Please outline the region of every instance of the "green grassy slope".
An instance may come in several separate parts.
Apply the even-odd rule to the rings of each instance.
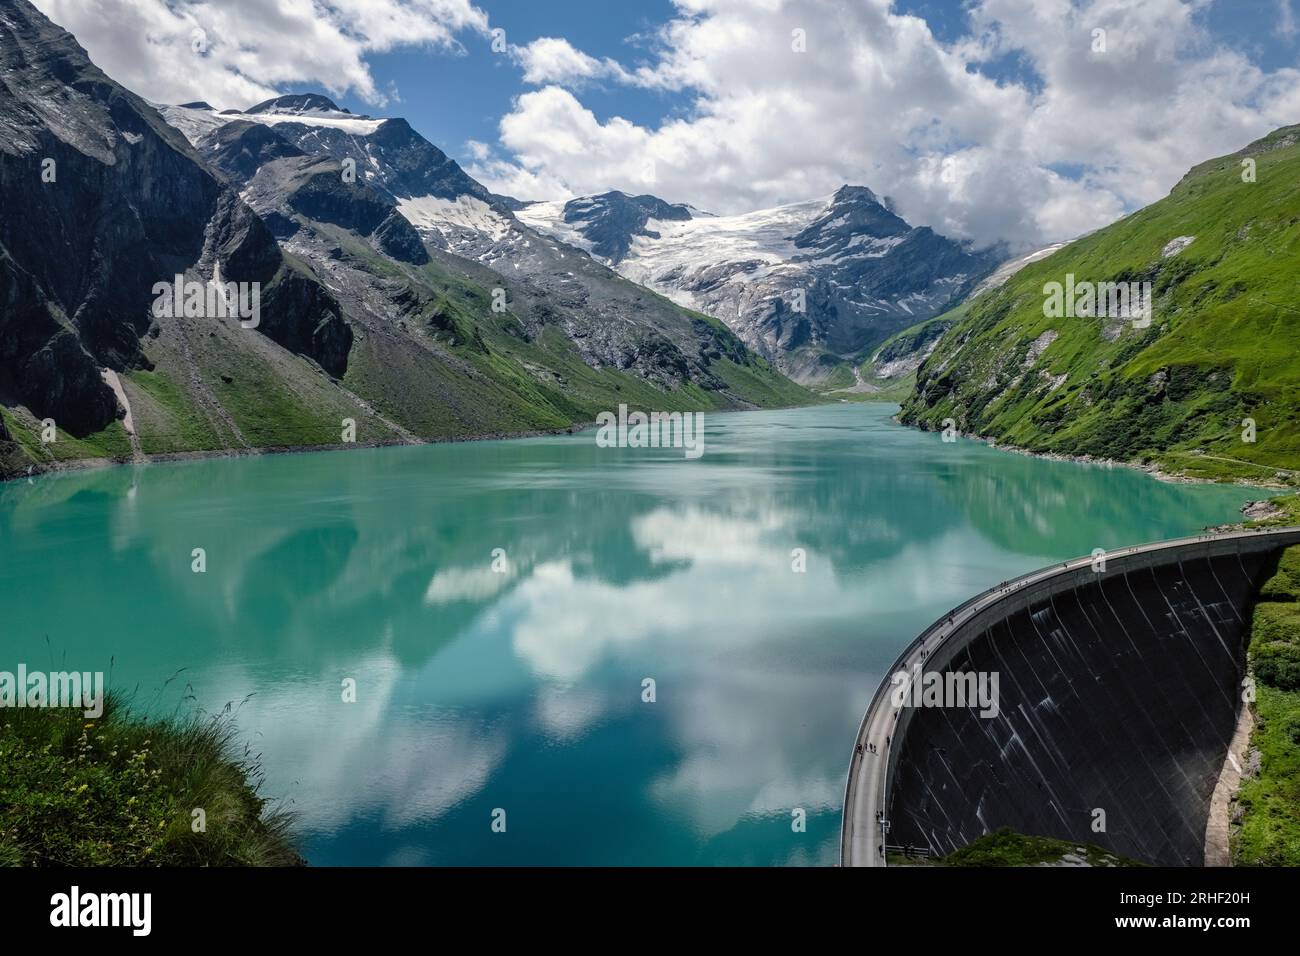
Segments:
[[[107,428],[90,435],[77,437],[60,428],[55,428],[53,441],[43,441],[44,433],[41,422],[23,406],[0,407],[0,417],[4,421],[10,441],[0,443],[0,466],[7,462],[11,472],[23,472],[30,465],[39,470],[54,463],[87,459],[123,459],[130,456],[130,444],[127,434],[119,422],[113,422]]]
[[[342,230],[332,235],[353,258],[352,263],[374,274],[409,283],[428,303],[389,335],[366,334],[354,345],[344,384],[387,416],[427,439],[457,438],[563,428],[593,421],[600,411],[616,409],[620,403],[645,410],[713,410],[805,404],[816,400],[809,392],[780,375],[763,360],[741,349],[733,334],[717,321],[683,309],[645,290],[635,290],[686,321],[703,322],[734,343],[745,359],[741,363],[722,353],[710,365],[723,388],[705,389],[694,383],[664,389],[635,374],[614,367],[593,368],[558,323],[550,323],[531,336],[513,310],[492,313],[489,286],[503,283],[501,278],[470,263],[455,263],[470,272],[466,275],[438,257],[418,267],[397,264],[375,254]]]
[[[1254,706],[1256,725],[1251,740],[1252,752],[1238,797],[1240,817],[1231,834],[1233,865],[1300,865],[1300,546],[1284,551],[1276,572],[1261,588],[1253,615],[1249,658],[1256,691]]]
[[[904,404],[903,421],[935,429],[950,417],[965,431],[1038,451],[1158,463],[1168,470],[1209,478],[1268,480],[1300,465],[1300,293],[1300,126],[1280,130],[1237,153],[1196,166],[1164,199],[1021,270],[1000,289],[977,299],[918,371],[917,388]],[[1044,283],[1065,281],[1068,273],[1078,282],[1150,281],[1154,292],[1153,322],[1145,330],[1121,319],[1045,317]],[[1181,252],[1164,254],[1172,239],[1195,237]],[[1255,442],[1243,441],[1243,419],[1255,420]],[[1255,182],[1243,181],[1245,159],[1255,162]]]
[[[943,857],[931,860],[891,853],[890,865],[918,864],[957,867],[1013,867],[1058,866],[1133,867],[1140,864],[1091,844],[1084,845],[1061,839],[1024,835],[1007,828],[1001,828],[978,838],[966,846]]]
[[[131,716],[121,702],[109,695],[101,718],[85,719],[81,711],[57,708],[0,708],[0,866],[219,866],[296,865],[301,863],[291,831],[291,817],[258,795],[261,767],[236,741],[233,725],[226,716],[175,721],[143,720]]]
[[[1300,526],[1300,495],[1294,494],[1290,494],[1269,499],[1266,503],[1274,509],[1273,513],[1261,519],[1255,520],[1249,520],[1243,523],[1242,527],[1249,529],[1265,527],[1283,527]]]
[[[914,392],[918,368],[927,349],[935,345],[945,332],[965,316],[970,306],[970,299],[938,316],[924,321],[897,333],[875,350],[870,359],[861,364],[859,371],[862,380],[878,391],[868,394],[871,400],[903,403]]]

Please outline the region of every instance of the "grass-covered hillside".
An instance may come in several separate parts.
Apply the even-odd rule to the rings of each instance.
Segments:
[[[1025,267],[997,291],[976,298],[918,371],[916,389],[904,404],[903,421],[937,430],[950,417],[962,431],[1037,451],[1149,462],[1169,471],[1216,479],[1294,480],[1287,472],[1300,467],[1300,244],[1300,128],[1288,126],[1234,154],[1198,165],[1162,200]],[[1069,274],[1076,282],[1150,282],[1155,302],[1149,327],[1121,318],[1045,316],[1045,283],[1066,283]],[[1254,441],[1245,440],[1246,418],[1254,420]]]
[[[170,721],[136,719],[110,694],[101,718],[87,720],[80,710],[0,708],[0,866],[256,866],[300,864],[286,813],[268,804],[258,793],[260,770],[256,758],[237,745],[232,724],[227,716]]]
[[[1261,588],[1253,614],[1249,659],[1255,686],[1254,710],[1256,723],[1230,840],[1234,865],[1300,866],[1300,546],[1284,551],[1275,574]]]
[[[953,867],[1033,867],[1037,866],[1086,867],[1128,867],[1142,865],[1091,844],[1083,845],[1065,840],[1021,834],[1007,828],[1001,828],[978,838],[966,846],[943,857],[933,859],[909,858],[901,854],[891,854],[890,865],[922,864]]]
[[[917,370],[938,344],[945,332],[964,316],[969,306],[969,300],[938,317],[924,321],[897,333],[872,352],[870,358],[860,363],[856,369],[857,391],[863,400],[903,403],[910,396],[915,387]]]

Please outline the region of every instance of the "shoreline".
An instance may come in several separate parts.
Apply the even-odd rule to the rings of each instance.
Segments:
[[[39,469],[32,466],[25,472],[0,477],[0,485],[48,475],[122,466],[228,458],[232,459],[272,455],[343,451],[359,448],[373,449],[488,441],[501,441],[575,434],[599,426],[595,420],[588,422],[575,422],[566,427],[433,438],[408,441],[341,443],[311,445],[288,445],[182,451],[113,458],[86,458],[55,461]],[[973,433],[958,432],[962,438],[978,442],[997,450],[1045,460],[1110,467],[1122,467],[1143,472],[1156,480],[1177,484],[1208,484],[1300,492],[1295,486],[1280,482],[1218,481],[1162,471],[1158,466],[1107,458],[1036,451]],[[703,410],[707,414],[730,414],[736,412],[801,408],[833,403],[812,403],[803,405]],[[901,427],[933,434],[935,430],[904,422],[895,413],[889,419]],[[892,401],[878,404],[898,404]]]
[[[555,428],[418,439],[414,441],[359,442],[310,445],[286,445],[198,450],[148,454],[142,453],[141,457],[83,458],[53,461],[39,468],[29,466],[28,471],[0,477],[0,485],[32,479],[40,476],[124,466],[206,460],[226,458],[234,459],[274,455],[322,452],[342,452],[360,448],[370,449],[526,439],[577,434],[600,426],[597,421],[593,420]],[[811,402],[807,404],[741,407],[718,409],[692,409],[707,415],[817,407],[833,404],[829,402]]]
[[[589,423],[574,423],[564,428],[423,439],[414,442],[408,441],[339,443],[315,445],[267,446],[199,450],[146,454],[139,458],[128,457],[112,458],[84,458],[55,461],[42,468],[29,467],[28,471],[0,478],[0,484],[64,473],[103,469],[120,466],[156,464],[228,458],[232,459],[319,452],[341,452],[359,448],[372,449],[488,441],[509,440],[575,434],[597,426],[594,421]]]
[[[1276,481],[1249,481],[1238,479],[1223,481],[1162,471],[1158,466],[1129,461],[1085,455],[1069,455],[1052,452],[1041,452],[1008,443],[1003,443],[993,438],[972,433],[958,432],[960,436],[998,450],[1046,460],[1111,467],[1122,467],[1144,472],[1156,480],[1178,484],[1198,484],[1229,485],[1250,488],[1295,490],[1297,486]],[[938,431],[900,421],[896,414],[891,419],[901,426],[931,433]],[[1274,471],[1292,472],[1291,469],[1273,468]],[[1265,468],[1270,466],[1259,465],[1255,467]],[[1248,461],[1241,464],[1254,465]]]

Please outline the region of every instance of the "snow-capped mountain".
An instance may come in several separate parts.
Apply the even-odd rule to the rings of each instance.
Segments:
[[[434,249],[444,253],[437,266],[465,273],[476,282],[507,292],[507,309],[523,321],[525,336],[541,335],[546,325],[558,330],[590,368],[625,371],[665,390],[691,382],[709,391],[727,391],[717,362],[758,362],[725,327],[709,323],[629,282],[581,249],[535,230],[515,216],[519,201],[491,193],[401,119],[360,116],[341,109],[323,95],[282,96],[245,110],[217,110],[205,103],[158,107],[168,122],[185,133],[199,153],[221,170],[289,252],[311,262],[327,264],[336,292],[366,315],[380,315],[405,309],[369,278],[341,264],[320,222],[345,229],[391,260],[422,267]]]
[[[0,479],[58,465],[61,459],[106,456],[135,460],[200,450],[331,447],[505,435],[566,429],[624,403],[646,410],[691,411],[802,403],[810,396],[748,350],[724,325],[687,311],[627,281],[581,251],[536,232],[513,217],[510,200],[491,194],[403,121],[353,115],[318,94],[279,97],[245,110],[217,110],[207,101],[160,108],[133,94],[95,67],[80,44],[26,0],[1,0],[0,10],[0,308]],[[484,254],[477,263],[450,251],[462,233]],[[58,430],[58,452],[45,446],[49,418]]]
[[[661,234],[650,227],[651,222],[684,222],[702,214],[685,204],[672,205],[650,195],[629,196],[617,190],[600,195],[570,201],[526,203],[518,211],[519,217],[529,223],[587,251],[594,256],[615,265],[625,258],[635,237],[658,239]]]
[[[532,274],[545,272],[569,256],[580,256],[580,251],[541,235],[519,221],[512,211],[522,204],[512,198],[492,193],[463,171],[457,163],[418,134],[404,119],[358,116],[340,108],[324,96],[307,94],[277,97],[244,111],[217,111],[206,103],[159,107],[167,121],[182,131],[201,152],[229,151],[233,142],[252,155],[244,157],[243,172],[251,178],[262,161],[295,152],[303,156],[327,157],[341,164],[350,164],[357,181],[369,187],[395,206],[427,243],[459,256]]]
[[[1005,254],[999,250],[974,251],[925,227],[913,228],[866,187],[845,186],[829,197],[735,216],[714,216],[648,196],[631,197],[617,191],[563,202],[526,203],[515,214],[534,228],[583,248],[627,277],[687,306],[725,321],[749,345],[799,381],[820,382],[842,361],[861,354],[901,329],[938,314],[957,302],[996,266]]]
[[[362,117],[339,107],[326,97],[316,94],[280,96],[245,110],[215,110],[206,103],[159,107],[166,121],[182,131],[197,148],[217,130],[233,122],[252,122],[273,128],[282,138],[306,154],[327,154],[340,162],[351,161],[357,178],[393,199],[431,197],[449,199],[467,195],[487,204],[499,204],[508,209],[515,202],[507,197],[496,197],[462,171],[458,164],[414,131],[404,119]]]
[[[938,314],[960,300],[1005,257],[1000,251],[976,252],[925,227],[912,228],[866,187],[845,186],[829,197],[736,216],[714,216],[649,195],[631,196],[617,191],[561,202],[524,202],[491,193],[401,119],[378,119],[349,113],[321,95],[282,96],[242,111],[216,110],[206,103],[161,108],[164,116],[202,150],[212,150],[219,130],[233,123],[262,125],[276,132],[278,147],[264,136],[239,135],[245,165],[290,149],[354,164],[358,179],[389,199],[426,242],[456,255],[527,276],[559,293],[579,282],[572,268],[582,253],[683,306],[724,321],[749,346],[796,380],[816,383],[905,327]]]

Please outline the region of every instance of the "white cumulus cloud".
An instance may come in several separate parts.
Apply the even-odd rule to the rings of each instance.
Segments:
[[[401,46],[424,46],[453,51],[459,49],[459,32],[487,33],[488,16],[468,0],[111,0],[33,0],[39,9],[78,38],[96,64],[114,79],[153,102],[174,103],[204,99],[218,108],[242,108],[275,95],[288,84],[314,84],[336,95],[351,91],[370,102],[383,105],[387,98],[375,82],[365,57]]]
[[[1028,246],[1077,236],[1162,196],[1193,164],[1238,148],[1274,128],[1300,120],[1300,70],[1262,71],[1242,53],[1218,44],[1197,18],[1212,0],[971,0],[966,35],[954,43],[941,42],[918,16],[901,15],[885,0],[675,0],[678,15],[658,34],[657,61],[631,71],[595,60],[563,41],[547,41],[524,66],[526,81],[545,85],[519,96],[500,124],[499,151],[470,170],[492,187],[530,198],[553,199],[618,187],[729,214],[828,194],[847,181],[890,195],[908,221],[983,243],[1001,239]],[[597,75],[605,79],[686,94],[691,108],[652,125],[596,115],[583,101],[579,80]]]
[[[522,66],[524,82],[532,84],[580,85],[593,80],[610,79],[627,82],[633,78],[617,62],[609,58],[597,59],[577,49],[563,38],[542,37],[524,46],[511,47],[511,55]]]

